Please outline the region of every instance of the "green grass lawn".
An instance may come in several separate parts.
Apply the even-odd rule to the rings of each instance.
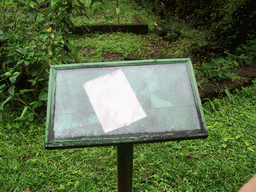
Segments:
[[[133,185],[134,191],[238,191],[256,172],[256,88],[256,80],[254,80],[254,84],[239,91],[231,96],[231,99],[227,97],[222,99],[217,98],[211,101],[206,101],[203,105],[209,136],[206,140],[194,140],[148,144],[134,145],[133,174]],[[45,124],[33,122],[14,122],[15,113],[10,111],[9,115],[14,114],[5,122],[0,124],[0,149],[1,153],[0,160],[0,191],[24,191],[29,189],[31,191],[117,191],[117,166],[116,147],[100,147],[77,149],[54,150],[50,151],[44,149],[44,134]]]

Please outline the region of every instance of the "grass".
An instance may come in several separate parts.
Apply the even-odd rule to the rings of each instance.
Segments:
[[[120,58],[111,60],[124,60],[124,57],[128,57],[128,55],[132,55],[136,56],[141,59],[147,59],[157,57],[157,54],[162,53],[160,54],[166,53],[170,45],[162,40],[162,38],[156,35],[151,33],[146,36],[140,35],[136,35],[129,33],[108,33],[99,35],[101,34],[88,35],[84,37],[72,40],[74,44],[83,48],[87,48],[87,51],[79,52],[79,59],[83,62],[91,62],[106,61],[103,56],[110,53],[115,54],[120,54]],[[165,55],[170,57],[175,54],[172,51]],[[179,50],[173,50],[177,52]]]
[[[134,145],[133,174],[133,185],[134,191],[237,191],[256,173],[256,128],[256,79],[251,86],[243,89],[228,97],[222,99],[218,98],[206,101],[203,105],[209,136],[206,140],[194,140],[148,144]],[[29,189],[31,191],[84,191],[117,191],[117,168],[116,147],[99,147],[79,149],[49,150],[44,150],[44,135],[45,123],[14,122],[15,112],[6,122],[0,124],[0,168],[1,172],[0,179],[0,191],[24,191]]]
[[[83,15],[82,16],[76,15],[72,17],[72,21],[75,25],[96,24],[118,24],[117,14],[116,9],[117,7],[116,0],[112,0],[108,1],[104,0],[104,4],[99,3],[101,2],[96,2],[91,8],[89,7],[90,3],[90,2],[86,0],[82,0],[87,8],[87,12],[86,14],[89,18],[89,19]],[[153,16],[148,17],[148,15],[146,11],[141,8],[140,7],[140,11],[138,11],[134,10],[135,5],[129,1],[121,0],[118,1],[118,6],[120,10],[119,15],[119,24],[130,24],[134,23],[133,16],[135,14],[136,14],[140,13],[143,19],[145,19],[149,20],[154,23],[155,19]]]

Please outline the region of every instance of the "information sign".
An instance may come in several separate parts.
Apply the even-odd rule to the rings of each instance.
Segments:
[[[56,65],[50,67],[50,74],[48,100],[45,146],[48,149],[113,145],[125,143],[138,143],[155,142],[202,138],[206,138],[208,134],[191,60],[189,59],[160,59],[158,60],[147,60],[125,61],[78,64]]]

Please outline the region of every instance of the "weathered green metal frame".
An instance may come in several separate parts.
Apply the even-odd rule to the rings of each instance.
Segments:
[[[85,147],[100,146],[115,145],[123,143],[129,143],[133,144],[140,143],[144,143],[159,142],[177,140],[183,140],[205,138],[208,136],[208,132],[206,128],[206,124],[196,81],[192,64],[191,60],[188,58],[183,59],[170,59],[148,60],[124,61],[94,63],[76,64],[58,65],[54,65],[50,66],[50,73],[48,95],[47,112],[47,116],[45,136],[45,148],[49,149],[64,148],[72,148]],[[201,129],[199,130],[168,132],[160,133],[134,134],[116,135],[106,136],[98,137],[100,136],[95,136],[67,139],[54,139],[53,130],[55,99],[56,82],[55,79],[57,70],[77,69],[86,68],[93,68],[112,67],[148,65],[165,64],[174,64],[176,63],[186,63],[190,79],[192,89],[199,118],[200,124]]]

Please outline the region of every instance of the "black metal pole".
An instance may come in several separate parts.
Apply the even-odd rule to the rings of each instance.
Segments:
[[[117,147],[117,157],[118,165],[117,163],[118,181],[118,192],[132,192],[132,176],[133,158],[133,144],[118,144]]]

